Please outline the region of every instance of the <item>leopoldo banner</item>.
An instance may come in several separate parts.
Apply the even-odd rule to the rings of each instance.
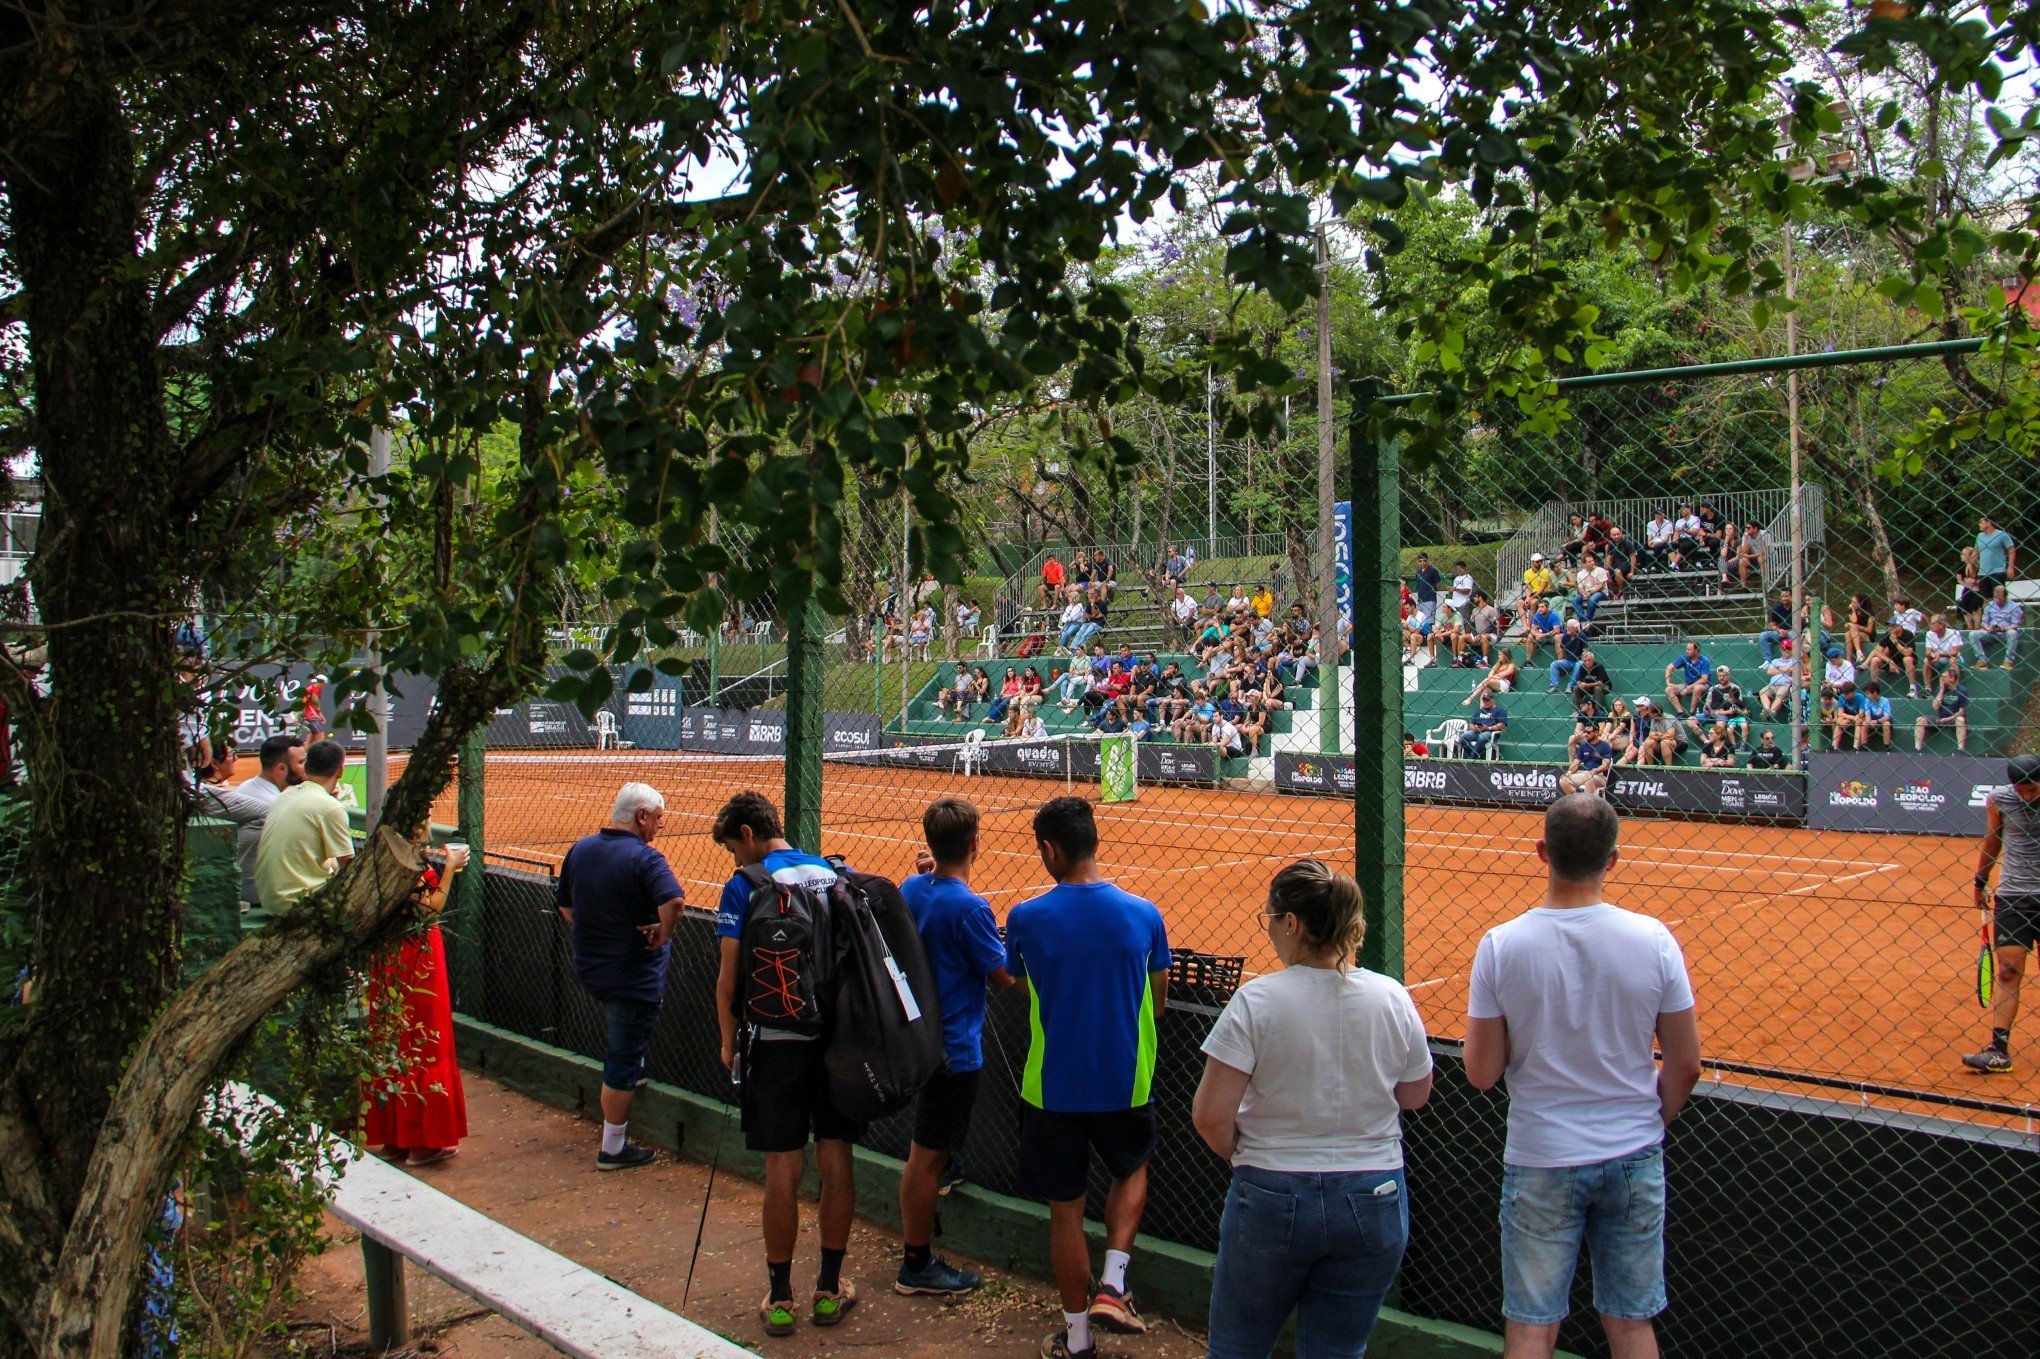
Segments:
[[[1818,829],[1980,836],[1984,831],[1988,793],[2005,784],[2005,759],[1956,753],[1815,753],[1811,758],[1811,824]]]
[[[1795,822],[1806,819],[1805,781],[1797,774],[1725,770],[1648,767],[1619,771],[1609,797],[1617,807],[1699,815]],[[1543,807],[1558,797],[1559,768],[1551,765],[1418,759],[1404,762],[1404,794],[1407,801],[1449,804]],[[1278,752],[1275,758],[1275,785],[1280,792],[1352,796],[1355,790],[1355,761],[1351,756]]]

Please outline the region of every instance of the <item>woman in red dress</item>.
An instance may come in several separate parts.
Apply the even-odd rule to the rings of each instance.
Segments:
[[[443,938],[436,920],[422,932],[411,934],[379,956],[372,967],[368,997],[370,1033],[379,1036],[393,1031],[399,1066],[365,1086],[365,1141],[388,1157],[417,1167],[453,1157],[467,1129],[463,1089],[455,1055],[451,999]],[[444,875],[428,865],[414,895],[414,906],[428,917],[436,917],[446,904],[452,879],[467,864],[467,847],[452,844],[447,850]]]

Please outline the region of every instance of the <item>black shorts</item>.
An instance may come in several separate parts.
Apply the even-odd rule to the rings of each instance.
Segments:
[[[2040,895],[2010,895],[1999,893],[1995,900],[1993,934],[1995,947],[2031,949],[2040,941]]]
[[[803,1151],[811,1134],[815,1140],[857,1141],[864,1135],[864,1125],[839,1113],[830,1102],[823,1060],[824,1044],[820,1041],[751,1041],[745,1045],[739,1104],[741,1125],[747,1149],[760,1152]]]
[[[1124,1179],[1146,1165],[1156,1143],[1156,1127],[1151,1105],[1121,1111],[1074,1113],[1053,1112],[1025,1104],[1021,1105],[1019,1163],[1021,1181],[1035,1196],[1051,1203],[1081,1200],[1086,1192],[1089,1151],[1095,1148],[1112,1179]]]
[[[912,1139],[913,1143],[931,1151],[953,1153],[960,1150],[967,1139],[982,1072],[974,1070],[965,1073],[944,1072],[937,1074],[921,1091],[917,1099]]]

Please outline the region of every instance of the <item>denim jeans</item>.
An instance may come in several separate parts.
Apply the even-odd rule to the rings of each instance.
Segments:
[[[611,1089],[626,1092],[633,1091],[644,1072],[646,1054],[662,1003],[628,997],[604,999],[605,1019],[605,1048],[601,1083]]]
[[[1077,626],[1075,637],[1072,645],[1077,648],[1081,648],[1089,644],[1102,630],[1101,625],[1091,622],[1086,622]]]
[[[1077,638],[1087,624],[1082,621],[1066,624],[1062,627],[1059,638],[1059,642],[1062,647],[1067,648],[1077,644]]]
[[[1297,1314],[1296,1359],[1355,1359],[1362,1354],[1404,1254],[1410,1224],[1404,1171],[1289,1173],[1236,1166],[1223,1210],[1209,1315],[1208,1359],[1268,1359],[1292,1310]]]
[[[1600,605],[1607,597],[1605,591],[1597,591],[1590,595],[1575,594],[1573,601],[1576,615],[1584,623],[1591,622],[1595,616]]]
[[[1767,629],[1757,634],[1754,640],[1759,648],[1763,662],[1768,662],[1775,659],[1781,654],[1781,635],[1773,629]]]
[[[1982,666],[1987,663],[1986,642],[2001,642],[2005,649],[2003,663],[2008,666],[2015,663],[2021,629],[2013,627],[1998,633],[1986,632],[1980,629],[1972,631],[1971,636],[1976,665]]]
[[[1523,1325],[1550,1325],[1565,1319],[1582,1239],[1589,1250],[1596,1312],[1620,1320],[1648,1320],[1665,1309],[1664,1239],[1667,1199],[1662,1145],[1656,1145],[1621,1158],[1577,1167],[1533,1168],[1505,1165],[1500,1211],[1504,1317]]]
[[[1577,676],[1583,662],[1578,660],[1559,659],[1552,662],[1548,669],[1549,685],[1552,689],[1570,689]]]

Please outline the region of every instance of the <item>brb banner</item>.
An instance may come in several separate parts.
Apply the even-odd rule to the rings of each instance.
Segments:
[[[1806,817],[1804,782],[1794,774],[1651,767],[1620,771],[1611,790],[1611,802],[1618,807],[1696,815],[1798,822]],[[1467,805],[1544,807],[1557,798],[1559,770],[1553,765],[1421,760],[1404,761],[1404,795],[1408,801]],[[1275,785],[1280,792],[1352,795],[1355,790],[1355,761],[1351,756],[1280,752],[1275,756]]]
[[[1962,754],[1817,752],[1811,756],[1812,824],[1817,829],[1914,833],[1976,837],[1984,833],[1987,798],[1992,790],[2005,785],[2004,758]]]

